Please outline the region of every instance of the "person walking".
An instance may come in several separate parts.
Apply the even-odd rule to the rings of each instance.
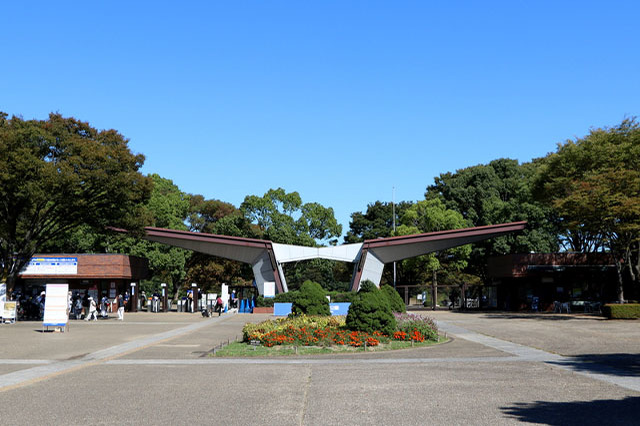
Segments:
[[[223,307],[223,301],[221,297],[219,295],[216,300],[216,305],[215,310],[218,312],[219,316],[221,315]]]
[[[89,305],[87,318],[86,316],[85,321],[89,321],[93,318],[94,321],[97,321],[97,305],[95,300],[90,296],[88,299]]]
[[[120,294],[116,299],[117,310],[118,314],[118,320],[123,321],[124,317],[124,302],[122,294]]]

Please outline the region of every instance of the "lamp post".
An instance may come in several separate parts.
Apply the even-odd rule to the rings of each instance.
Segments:
[[[132,312],[137,312],[138,302],[138,298],[136,290],[136,284],[137,283],[133,282],[129,285],[131,285],[131,290],[130,311]]]
[[[198,287],[196,283],[192,283],[192,311],[193,313],[197,312],[198,306],[198,294],[199,292]]]
[[[163,306],[163,312],[168,312],[168,300],[167,289],[166,291],[167,284],[165,283],[161,283],[162,300]]]

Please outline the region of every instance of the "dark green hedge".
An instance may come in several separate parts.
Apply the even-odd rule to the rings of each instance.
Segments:
[[[607,304],[602,307],[602,312],[607,318],[612,319],[635,319],[640,318],[640,304]]]
[[[394,288],[387,284],[380,288],[381,293],[386,297],[390,305],[393,312],[402,313],[406,313],[406,307],[404,302],[402,298],[399,294]]]
[[[266,298],[261,295],[259,295],[256,299],[256,307],[273,307],[275,302],[274,298]]]
[[[274,301],[276,303],[293,303],[299,293],[298,291],[288,291],[290,292],[276,294]]]
[[[294,299],[292,307],[292,313],[295,315],[331,315],[328,299],[326,297],[326,293],[320,284],[310,281],[305,281],[301,287],[296,298]]]
[[[370,333],[377,331],[387,335],[392,335],[396,328],[396,320],[391,310],[390,304],[387,299],[375,285],[368,285],[363,282],[355,300],[351,304],[346,320],[346,325],[349,330],[364,331]]]

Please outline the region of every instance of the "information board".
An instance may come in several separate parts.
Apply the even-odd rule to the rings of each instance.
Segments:
[[[275,296],[275,282],[268,282],[268,281],[264,283],[264,293],[263,297],[266,298],[274,298]]]
[[[17,309],[17,302],[13,301],[5,301],[4,303],[3,316],[2,314],[3,321],[15,321],[16,317]]]
[[[0,317],[2,317],[4,313],[4,303],[6,300],[6,284],[4,283],[0,283]]]
[[[63,327],[67,325],[68,321],[68,284],[47,284],[46,288],[45,309],[44,313],[43,326],[48,326]]]
[[[77,273],[78,257],[33,257],[20,274],[27,275],[76,275]]]

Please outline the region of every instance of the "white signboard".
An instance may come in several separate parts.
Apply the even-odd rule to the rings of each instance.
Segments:
[[[0,283],[0,317],[2,317],[4,313],[4,303],[6,300],[6,284],[4,283]]]
[[[4,303],[3,312],[3,316],[2,314],[3,321],[14,320],[16,319],[17,307],[17,302],[15,301],[5,301]]]
[[[225,307],[227,307],[229,297],[228,286],[229,285],[223,284],[221,286],[221,298],[223,301]]]
[[[46,284],[46,290],[45,309],[44,313],[43,326],[58,326],[62,327],[67,325],[68,319],[68,284]]]
[[[22,271],[21,274],[26,275],[77,275],[78,257],[33,257],[28,264]]]
[[[264,292],[263,296],[266,298],[271,298],[275,297],[275,282],[270,282],[266,281],[264,284]]]

